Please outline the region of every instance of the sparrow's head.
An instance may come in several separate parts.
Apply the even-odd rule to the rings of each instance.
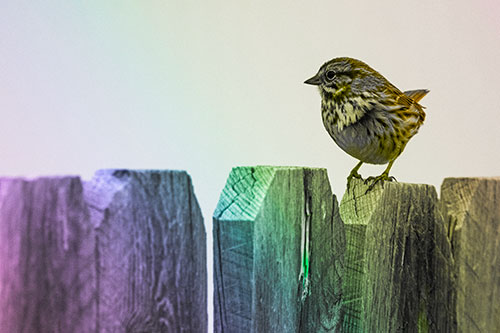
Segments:
[[[370,90],[373,88],[378,88],[384,84],[385,79],[377,72],[363,62],[352,58],[345,57],[341,57],[330,60],[322,65],[316,75],[305,81],[304,83],[318,86],[322,96],[334,95],[341,92],[348,93],[352,90],[356,95],[364,90]]]

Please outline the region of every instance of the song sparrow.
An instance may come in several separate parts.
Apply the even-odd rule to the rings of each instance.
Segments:
[[[395,160],[402,152],[410,138],[415,135],[425,119],[425,114],[422,107],[418,102],[430,91],[425,89],[402,92],[376,71],[361,61],[346,57],[332,59],[322,65],[317,74],[304,82],[304,83],[318,86],[322,100],[321,105],[323,123],[326,129],[338,146],[346,152],[361,161],[353,168],[348,178],[348,187],[352,178],[361,178],[358,171],[363,163],[378,164],[389,164],[384,172],[376,177],[370,177],[365,181],[372,181],[369,190],[379,181],[395,179],[389,176],[389,172]]]

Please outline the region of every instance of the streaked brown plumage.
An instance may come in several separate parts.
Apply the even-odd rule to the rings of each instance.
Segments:
[[[429,92],[425,89],[402,92],[376,71],[363,62],[351,58],[343,57],[333,59],[323,64],[316,75],[304,82],[318,86],[322,100],[321,105],[323,124],[330,135],[340,148],[360,161],[351,172],[348,178],[348,182],[353,178],[361,178],[358,171],[362,163],[379,164],[389,164],[384,172],[376,177],[370,177],[366,180],[372,180],[371,188],[380,180],[393,180],[389,176],[389,172],[396,158],[401,154],[409,140],[415,135],[425,119],[423,108],[418,102]]]

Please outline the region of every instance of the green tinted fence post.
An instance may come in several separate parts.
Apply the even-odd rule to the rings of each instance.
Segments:
[[[214,305],[215,311],[214,332],[332,332],[340,330],[342,317],[341,304],[341,284],[343,252],[345,244],[342,222],[339,217],[336,198],[332,195],[326,170],[294,167],[238,167],[231,171],[215,212],[213,221],[214,249]]]
[[[385,183],[383,187],[379,185],[366,194],[367,187],[361,180],[353,180],[351,187],[344,196],[340,205],[340,214],[345,225],[347,247],[344,259],[345,266],[343,280],[343,299],[345,315],[343,328],[345,332],[454,332],[452,264],[451,251],[443,222],[437,206],[437,195],[434,187],[427,185],[396,183]]]
[[[452,246],[455,263],[455,273],[457,277],[456,308],[458,332],[498,332],[500,328],[500,178],[449,178],[444,180],[441,190],[441,204]]]

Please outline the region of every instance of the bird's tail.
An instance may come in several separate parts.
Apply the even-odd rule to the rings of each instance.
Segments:
[[[417,103],[430,91],[426,89],[417,89],[419,90],[415,90],[405,91],[404,94],[409,97]]]

